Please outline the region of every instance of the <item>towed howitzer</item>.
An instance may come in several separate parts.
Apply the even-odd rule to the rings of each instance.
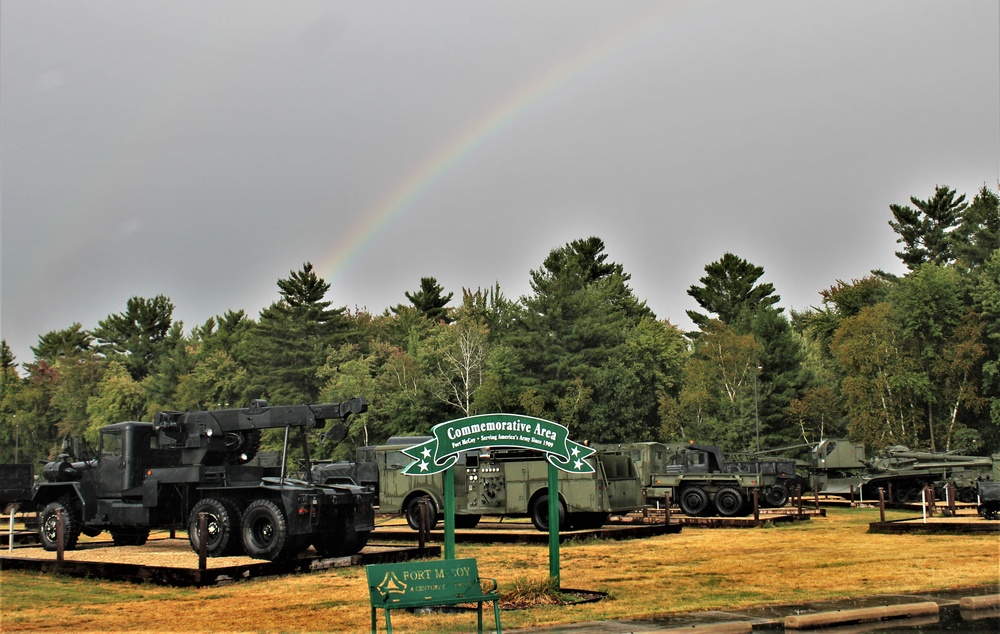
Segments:
[[[189,412],[166,411],[156,415],[153,422],[121,422],[101,428],[97,454],[80,458],[80,442],[63,444],[71,450],[43,468],[43,480],[34,487],[31,500],[42,508],[39,533],[44,548],[56,550],[58,514],[64,515],[63,547],[73,549],[81,532],[92,537],[108,529],[117,545],[142,545],[152,528],[187,526],[192,549],[200,550],[200,515],[207,516],[206,549],[209,556],[245,553],[251,557],[274,560],[292,557],[311,545],[323,556],[358,553],[375,527],[371,493],[358,486],[313,484],[308,467],[303,480],[288,478],[285,473],[290,429],[297,428],[308,465],[307,430],[323,428],[328,420],[339,420],[332,432],[342,438],[346,417],[368,410],[363,398],[341,403],[281,406],[269,407],[266,401],[254,400],[248,408]],[[259,449],[262,429],[285,429],[280,467],[251,463]]]
[[[1000,479],[1000,454],[992,457],[963,455],[957,450],[942,452],[913,451],[903,446],[889,446],[882,455],[866,458],[864,445],[844,439],[826,439],[817,444],[811,451],[808,466],[811,484],[822,493],[845,496],[852,490],[869,499],[877,499],[879,487],[884,489],[891,500],[898,502],[912,502],[919,499],[922,488],[933,486],[938,499],[945,499],[949,485],[956,489],[958,501],[976,502],[976,482],[985,478]]]

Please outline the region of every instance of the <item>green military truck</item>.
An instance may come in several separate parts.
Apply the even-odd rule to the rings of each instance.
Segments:
[[[483,514],[505,516],[528,516],[538,530],[548,531],[548,465],[543,456],[536,452],[514,449],[496,449],[488,452],[472,451],[459,454],[459,460],[452,470],[455,488],[455,524],[457,528],[475,528]],[[419,527],[420,503],[430,504],[434,524],[442,518],[444,473],[424,476],[403,475],[402,470],[413,460],[401,450],[426,442],[431,436],[391,437],[386,445],[358,447],[355,462],[337,462],[314,465],[312,474],[315,481],[326,483],[354,483],[371,488],[377,493],[379,513],[405,515],[408,525],[416,531]],[[597,453],[588,460],[596,471],[588,474],[559,473],[560,529],[599,527],[607,521],[611,513],[623,513],[643,508],[642,488],[630,456]]]
[[[476,464],[467,464],[467,507],[470,512],[495,515],[518,516],[529,516],[535,528],[541,531],[549,531],[548,488],[548,463],[539,453],[516,449],[497,449],[478,457]],[[612,513],[626,513],[643,508],[642,487],[631,456],[599,452],[586,459],[595,470],[591,473],[576,473],[558,472],[560,529],[583,529],[598,528],[606,523]]]
[[[795,480],[793,461],[749,461],[726,463],[719,447],[695,444],[647,442],[598,445],[598,450],[631,456],[641,481],[646,502],[664,498],[668,492],[687,516],[709,516],[717,514],[726,517],[749,515],[752,510],[753,491],[757,491],[760,506],[781,507],[788,503],[790,483]]]

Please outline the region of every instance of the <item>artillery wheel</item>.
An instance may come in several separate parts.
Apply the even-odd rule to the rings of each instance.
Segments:
[[[81,531],[81,523],[70,502],[64,498],[50,503],[43,509],[40,517],[39,534],[43,548],[48,551],[58,551],[58,515],[61,511],[64,520],[63,535],[63,550],[71,550],[76,547]]]
[[[189,541],[193,550],[199,552],[200,548],[199,513],[206,513],[206,539],[205,544],[207,556],[214,557],[230,554],[239,547],[239,532],[239,516],[234,504],[230,502],[213,498],[204,498],[194,506],[188,517],[188,531]]]
[[[543,532],[549,532],[549,518],[548,495],[544,494],[537,497],[531,506],[531,520],[536,529]],[[563,529],[568,528],[566,520],[567,516],[566,509],[564,504],[560,499],[558,507],[558,528]]]
[[[134,527],[119,527],[110,530],[113,542],[117,546],[141,546],[146,543],[150,532],[148,528]]]
[[[776,508],[780,508],[786,505],[789,498],[787,489],[781,485],[774,485],[767,490],[764,495],[764,502],[769,507]]]
[[[455,528],[469,529],[476,527],[481,519],[481,515],[457,514],[455,516]]]
[[[428,530],[432,530],[436,527],[438,519],[438,511],[435,502],[430,496],[424,495],[420,495],[412,498],[406,503],[404,510],[407,522],[410,528],[416,531],[420,531],[420,508],[421,502],[425,500],[429,507],[429,511],[430,519],[428,525]]]
[[[277,561],[299,553],[290,551],[294,541],[289,538],[287,521],[281,509],[272,501],[265,499],[260,499],[251,503],[247,508],[243,518],[242,534],[244,547],[248,556],[255,558]]]
[[[977,499],[977,492],[975,488],[971,487],[963,487],[957,491],[957,500],[964,503],[974,503]]]
[[[720,516],[727,517],[733,517],[739,515],[744,508],[745,498],[743,494],[737,489],[732,487],[722,487],[716,492],[714,500],[714,505]]]
[[[695,486],[684,487],[679,496],[679,504],[683,512],[688,516],[695,517],[703,515],[709,507],[709,498],[707,494],[701,487]]]

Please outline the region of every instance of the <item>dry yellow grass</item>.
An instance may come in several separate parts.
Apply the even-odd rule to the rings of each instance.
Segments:
[[[878,519],[878,510],[829,509],[827,517],[782,527],[755,529],[684,529],[680,534],[622,542],[590,541],[561,548],[562,587],[606,591],[610,597],[599,602],[572,606],[545,606],[503,612],[504,629],[616,618],[633,618],[685,611],[802,602],[820,599],[1000,584],[1000,535],[867,534],[868,523]],[[78,579],[8,571],[0,572],[0,629],[6,632],[235,632],[365,632],[371,628],[364,570],[347,569],[201,589],[182,589]],[[548,549],[540,545],[460,545],[457,556],[478,558],[481,574],[498,578],[502,590],[513,587],[515,580],[544,578],[548,573]],[[393,615],[394,626],[400,633],[468,631],[476,618],[469,614],[410,614],[403,612]]]

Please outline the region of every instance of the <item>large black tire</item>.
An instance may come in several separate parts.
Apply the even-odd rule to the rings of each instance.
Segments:
[[[731,487],[722,487],[716,493],[714,499],[714,505],[719,515],[725,517],[733,517],[741,514],[745,507],[746,500],[744,496],[738,489]]]
[[[777,484],[770,487],[764,494],[764,503],[767,507],[774,508],[780,508],[785,506],[788,502],[789,497],[787,489],[783,486]]]
[[[468,529],[475,528],[481,519],[481,515],[459,514],[455,514],[455,528]]]
[[[116,546],[141,546],[146,543],[150,532],[149,528],[133,527],[118,527],[110,530],[112,536],[113,542]]]
[[[549,519],[548,494],[542,494],[537,497],[531,506],[531,520],[536,529],[543,532],[549,532]],[[561,499],[558,506],[558,529],[563,530],[568,529],[566,508]]]
[[[246,509],[243,519],[242,534],[244,547],[247,555],[254,558],[276,561],[292,557],[299,553],[295,547],[295,541],[289,538],[287,522],[283,512],[274,502],[264,499],[253,501]]]
[[[240,520],[238,511],[232,502],[213,498],[204,498],[194,506],[188,517],[188,528],[189,542],[194,552],[200,552],[199,513],[206,512],[206,555],[210,557],[224,556],[238,551],[240,545]]]
[[[701,487],[695,486],[689,486],[682,489],[679,496],[679,504],[682,511],[687,515],[693,517],[703,516],[710,507],[710,499],[707,493]]]
[[[426,501],[429,507],[429,515],[428,530],[432,530],[437,526],[438,518],[438,511],[435,503],[433,499],[425,494],[420,496],[416,496],[407,501],[404,510],[407,522],[410,528],[416,531],[420,531],[420,507],[421,501]]]
[[[45,505],[40,517],[39,532],[40,540],[44,549],[48,551],[58,551],[58,534],[57,529],[58,515],[61,511],[63,518],[63,550],[71,550],[76,547],[81,531],[81,522],[69,500],[61,499]]]

